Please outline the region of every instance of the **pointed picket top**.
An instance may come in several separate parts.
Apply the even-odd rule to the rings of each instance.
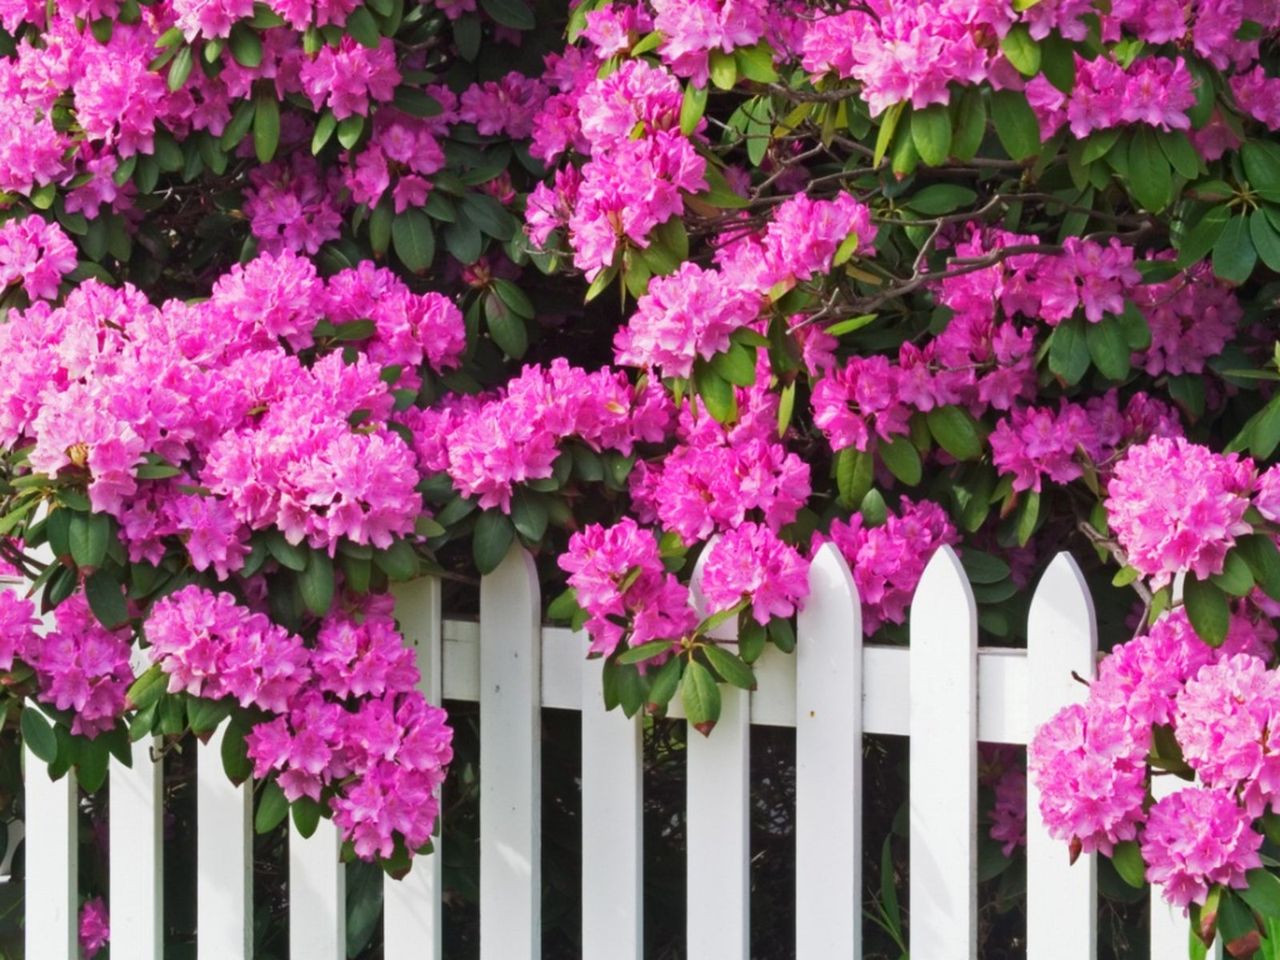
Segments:
[[[862,633],[860,599],[850,571],[838,548],[828,541],[814,554],[809,572],[810,593],[797,619],[796,670],[796,960],[824,960],[831,957],[860,957],[862,917]]]
[[[915,593],[910,613],[909,764],[910,903],[911,907],[910,953],[920,958],[977,958],[977,609],[967,577],[955,551],[943,545],[930,560]]]
[[[1028,739],[1038,727],[1065,706],[1084,700],[1089,689],[1076,678],[1087,680],[1093,675],[1097,642],[1096,618],[1091,594],[1075,559],[1064,551],[1053,559],[1037,586],[1030,605],[1028,620]],[[1084,854],[1073,866],[1064,843],[1049,836],[1040,819],[1038,790],[1028,782],[1027,912],[1028,960],[1048,960],[1065,955],[1086,960],[1096,957],[1096,856]]]

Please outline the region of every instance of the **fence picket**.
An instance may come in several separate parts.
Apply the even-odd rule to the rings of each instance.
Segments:
[[[442,888],[441,883],[442,835],[434,839],[434,852],[429,856],[416,858],[410,873],[400,880],[389,878],[384,879],[384,960],[440,960],[442,953]],[[416,649],[416,660],[421,676],[420,689],[429,702],[438,705],[442,702],[442,625],[441,584],[437,578],[422,578],[395,586],[396,614],[405,637]]]
[[[79,957],[78,932],[78,826],[77,811],[78,791],[74,773],[69,773],[56,782],[49,779],[46,763],[24,748],[25,778],[25,868],[26,872],[25,923],[26,955],[34,960],[75,960]]]
[[[226,728],[225,722],[205,744],[197,744],[197,960],[247,960],[252,956],[253,934],[252,905],[252,792],[249,782],[236,787],[227,779],[221,759],[221,744]]]
[[[340,862],[341,834],[331,819],[321,819],[311,837],[305,839],[291,822],[289,841],[289,924],[290,956],[312,960],[346,960],[346,913],[345,864]]]
[[[1031,602],[1028,621],[1028,686],[1037,693],[1029,702],[1031,726],[1027,736],[1064,706],[1085,700],[1089,689],[1072,675],[1088,680],[1093,676],[1097,642],[1096,621],[1090,592],[1074,559],[1064,551],[1053,560],[1040,581]],[[1096,856],[1085,853],[1073,867],[1063,843],[1049,836],[1040,819],[1038,790],[1028,781],[1027,874],[1027,912],[1028,960],[1052,960],[1063,956],[1091,960],[1097,956]]]
[[[704,737],[689,726],[687,736],[687,956],[701,960],[746,960],[749,956],[749,892],[750,827],[749,810],[749,693],[725,684],[721,688],[721,716],[710,737]],[[714,541],[704,550],[694,572],[692,593],[695,607],[702,613],[707,609],[699,588],[703,565]],[[737,640],[736,621],[730,620],[711,630],[709,636],[717,640]]]
[[[541,617],[538,577],[531,555],[516,545],[496,570],[482,579],[480,603],[480,749],[482,773],[480,780],[480,947],[482,960],[535,960],[540,956],[541,934],[540,706]]]
[[[128,855],[110,857],[110,890],[121,893],[111,897],[109,918],[112,948],[115,955],[136,960],[159,960],[163,955],[163,763],[152,758],[153,739],[149,737],[132,744],[132,767],[126,767],[113,757],[110,765],[109,822],[110,851],[128,851]]]
[[[825,544],[814,557],[809,574],[810,596],[797,621],[796,676],[796,931],[798,960],[861,957],[862,834],[862,632],[860,602],[849,568],[833,544]]]
[[[582,662],[582,955],[585,960],[641,960],[643,953],[642,792],[641,733],[639,716],[628,719],[620,710],[606,711],[602,693],[602,659]],[[588,643],[583,635],[582,656],[586,656]]]
[[[914,960],[976,960],[977,849],[976,845],[977,612],[967,577],[953,549],[943,546],[929,562],[913,598],[910,617],[909,753],[910,915],[910,951]],[[945,789],[919,789],[919,785],[946,784]]]

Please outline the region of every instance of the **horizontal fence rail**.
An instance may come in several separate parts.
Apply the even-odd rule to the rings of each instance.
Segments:
[[[1087,691],[1072,675],[1092,677],[1098,643],[1092,601],[1076,563],[1065,553],[1054,560],[1032,596],[1026,650],[979,648],[973,593],[954,552],[944,547],[930,562],[913,602],[909,647],[863,644],[857,592],[843,557],[829,544],[813,558],[808,605],[798,618],[795,656],[769,648],[756,664],[757,691],[726,690],[721,721],[709,739],[690,735],[687,755],[688,953],[690,960],[748,960],[751,956],[749,912],[749,725],[796,728],[796,956],[802,960],[862,957],[862,735],[910,736],[910,947],[913,960],[965,960],[976,957],[977,742],[1026,744],[1039,724]],[[603,710],[599,661],[587,661],[585,635],[539,624],[540,591],[530,556],[515,549],[482,584],[480,622],[443,618],[438,581],[426,579],[397,588],[397,613],[423,674],[423,693],[431,700],[479,701],[481,715],[480,900],[481,960],[536,960],[540,951],[540,708],[582,712],[582,952],[586,960],[641,960],[643,949],[642,720]],[[197,750],[197,952],[200,960],[236,960],[253,956],[252,793],[227,782],[221,768],[218,734]],[[159,771],[145,743],[136,746],[132,771],[112,761],[110,801],[113,847],[130,851],[112,878],[113,957],[162,957],[162,803]],[[28,756],[25,923],[30,960],[72,960],[76,955],[76,793],[70,777],[51,784],[40,762]],[[1069,867],[1065,847],[1044,834],[1031,787],[1028,800],[1027,957],[1031,960],[1093,960],[1096,956],[1096,864],[1090,855]],[[294,960],[342,960],[345,956],[344,888],[336,832],[326,822],[309,840],[290,834],[290,944]],[[447,822],[433,855],[419,859],[406,879],[385,881],[384,934],[387,960],[441,960],[441,847],[449,841]],[[1159,913],[1151,942],[1151,960],[1172,960],[1186,950],[1186,921]],[[733,622],[720,626],[717,639],[733,640]]]

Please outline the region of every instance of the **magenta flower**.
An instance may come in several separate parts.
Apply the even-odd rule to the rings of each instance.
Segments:
[[[1258,851],[1264,838],[1252,828],[1252,817],[1225,791],[1190,786],[1161,799],[1149,810],[1140,850],[1147,865],[1146,879],[1163,886],[1163,897],[1171,904],[1185,909],[1193,902],[1204,904],[1210,886],[1220,884],[1238,889],[1247,887],[1246,871],[1262,866]]]

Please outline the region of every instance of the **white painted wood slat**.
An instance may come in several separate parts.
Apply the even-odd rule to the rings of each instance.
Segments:
[[[930,561],[913,598],[909,623],[910,641],[909,728],[910,950],[913,960],[976,960],[977,845],[976,838],[977,639],[976,608],[966,575],[953,549],[943,546]],[[936,784],[946,784],[946,790],[933,789]]]
[[[78,831],[77,809],[78,791],[74,773],[69,773],[58,781],[50,781],[46,763],[24,748],[26,895],[24,899],[26,956],[43,960],[75,960],[79,957],[78,934]]]
[[[197,744],[197,960],[246,960],[252,956],[253,936],[252,901],[252,792],[248,783],[235,787],[224,773],[220,750],[226,727],[225,722],[205,744]]]
[[[603,659],[581,661],[582,698],[582,955],[585,960],[643,960],[643,895],[642,856],[643,840],[641,740],[640,717],[627,718],[620,710],[605,711],[602,689]],[[583,635],[580,656],[586,657],[588,642]]]
[[[163,952],[163,763],[152,758],[154,740],[148,737],[131,745],[133,767],[126,767],[113,757],[110,764],[109,829],[111,857],[109,866],[111,891],[120,893],[111,897],[109,919],[112,950],[116,955],[138,960],[161,960]]]
[[[289,852],[289,926],[290,956],[312,960],[346,960],[346,912],[345,865],[340,860],[341,837],[339,829],[331,819],[322,818],[312,836],[304,838],[290,821]]]
[[[796,672],[796,931],[798,960],[824,960],[861,957],[862,883],[862,632],[860,602],[849,568],[833,544],[825,544],[814,557],[809,574],[810,596],[797,621]]]
[[[541,652],[540,597],[536,570],[531,556],[516,545],[495,571],[483,579],[481,588],[480,695],[480,888],[481,960],[537,960],[541,944],[540,758]]]
[[[709,738],[689,727],[687,735],[687,820],[686,824],[687,888],[690,907],[687,911],[687,957],[703,960],[746,960],[750,957],[749,886],[750,834],[749,801],[749,692],[722,684],[720,718]],[[703,551],[693,575],[692,600],[701,615],[707,610],[699,587],[703,567],[714,540]],[[736,621],[731,619],[710,631],[711,639],[736,640]]]
[[[437,836],[433,842],[434,852],[426,858],[416,858],[410,873],[401,880],[384,879],[384,960],[440,960],[442,953],[442,896],[441,873],[443,836]],[[441,584],[437,578],[424,578],[395,586],[396,614],[406,640],[415,647],[417,665],[421,675],[420,689],[429,702],[438,705],[442,702],[442,625]]]
[[[1097,646],[1096,621],[1091,596],[1080,569],[1070,555],[1062,552],[1053,560],[1038,585],[1030,606],[1028,625],[1027,681],[1037,693],[1030,703],[1033,727],[1038,727],[1067,705],[1084,701],[1089,689],[1072,675],[1092,680]],[[1039,793],[1029,779],[1027,793],[1027,912],[1028,960],[1055,960],[1065,956],[1077,960],[1093,960],[1097,955],[1096,856],[1084,853],[1073,866],[1064,843],[1049,836],[1039,814]]]

